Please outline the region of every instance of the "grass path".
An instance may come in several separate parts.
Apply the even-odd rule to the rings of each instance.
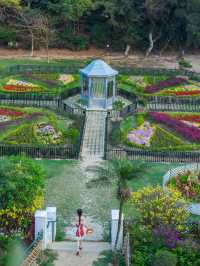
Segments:
[[[108,238],[108,229],[110,217],[110,212],[112,208],[116,208],[118,205],[117,201],[115,198],[115,186],[107,187],[104,186],[87,189],[88,176],[82,167],[80,162],[76,161],[61,161],[63,160],[56,161],[42,160],[41,163],[46,170],[48,176],[46,181],[45,196],[46,205],[51,206],[56,206],[57,208],[59,224],[65,226],[69,226],[74,220],[77,208],[82,207],[86,216],[89,217],[89,222],[93,224],[102,225],[105,231]]]

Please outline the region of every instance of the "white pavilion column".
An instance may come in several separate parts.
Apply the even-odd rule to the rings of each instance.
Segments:
[[[105,78],[104,84],[105,88],[104,86],[105,90],[105,95],[104,106],[105,110],[107,108],[107,104],[108,98],[107,99],[108,91],[108,80],[109,79]]]
[[[92,102],[91,103],[92,100],[92,82],[91,77],[88,77],[88,106],[90,109]]]

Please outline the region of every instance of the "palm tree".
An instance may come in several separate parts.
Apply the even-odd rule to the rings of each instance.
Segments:
[[[118,244],[122,221],[123,208],[126,201],[129,200],[130,196],[131,196],[131,192],[128,186],[128,180],[130,180],[139,176],[144,169],[144,162],[140,161],[131,161],[127,160],[123,159],[125,160],[116,160],[108,161],[102,166],[98,166],[97,165],[95,169],[93,169],[97,174],[98,175],[97,179],[95,179],[91,180],[88,184],[89,187],[99,184],[107,185],[112,183],[113,181],[117,181],[117,191],[116,195],[118,200],[119,200],[119,213],[118,228],[114,247],[115,251],[117,250],[117,246]]]

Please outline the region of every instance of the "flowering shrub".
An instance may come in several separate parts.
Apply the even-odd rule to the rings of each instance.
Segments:
[[[167,79],[169,80],[161,81],[160,83],[153,85],[148,86],[145,88],[145,92],[148,93],[154,93],[159,91],[165,88],[171,87],[174,86],[181,84],[187,83],[188,81],[188,79],[187,78],[179,77],[174,77],[176,78]]]
[[[200,199],[200,174],[199,172],[195,172],[187,171],[187,172],[183,174],[179,174],[176,176],[170,179],[167,185],[170,187],[177,188],[186,199],[191,199],[195,201],[199,201]]]
[[[187,124],[182,121],[181,121],[175,117],[173,117],[167,114],[158,112],[151,112],[150,115],[150,117],[154,119],[157,123],[162,123],[174,129],[178,133],[187,139],[193,141],[199,142],[200,140],[200,129],[194,126],[187,125]]]
[[[0,163],[0,174],[1,172],[0,185],[0,231],[5,235],[11,235],[15,233],[19,233],[23,235],[27,228],[30,224],[33,218],[35,211],[43,207],[43,196],[44,178],[44,174],[43,170],[36,162],[23,157],[12,157],[5,160]]]
[[[41,123],[38,126],[37,124],[36,133],[39,137],[41,142],[43,142],[45,144],[59,144],[61,141],[62,134],[61,132],[57,132],[54,127],[51,124]]]
[[[137,191],[132,193],[131,203],[133,204],[138,211],[140,215],[142,223],[151,228],[156,228],[154,227],[161,225],[159,224],[166,225],[172,225],[175,229],[180,230],[184,229],[182,225],[188,217],[188,213],[186,209],[185,201],[181,197],[181,192],[174,189],[169,189],[169,193],[165,192],[161,187],[157,186],[158,187],[147,186]]]
[[[128,140],[133,143],[140,145],[148,146],[149,148],[150,144],[150,141],[152,136],[154,132],[154,128],[152,127],[148,121],[146,121],[137,129],[133,130],[128,133]]]

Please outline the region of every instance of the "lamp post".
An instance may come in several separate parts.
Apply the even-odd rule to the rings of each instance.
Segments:
[[[110,65],[110,44],[108,43],[106,45],[106,49],[108,58],[108,62]]]

